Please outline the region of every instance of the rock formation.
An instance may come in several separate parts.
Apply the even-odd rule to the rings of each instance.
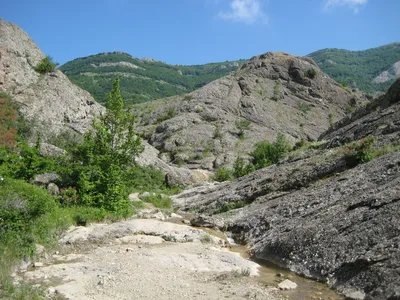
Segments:
[[[93,116],[98,114],[104,109],[87,92],[72,84],[64,74],[58,70],[45,74],[40,74],[33,69],[45,56],[30,37],[16,25],[0,19],[0,90],[9,94],[19,104],[22,114],[38,126],[44,138],[53,136],[65,131],[84,132],[89,128]]]
[[[218,220],[222,218],[226,221],[215,225],[230,231],[237,240],[252,245],[252,252],[255,257],[268,260],[306,276],[327,282],[331,287],[353,299],[398,299],[400,295],[400,222],[398,217],[400,213],[400,153],[398,149],[400,138],[399,116],[400,104],[400,81],[397,81],[384,96],[335,125],[332,130],[321,136],[328,141],[319,149],[293,152],[282,162],[233,181],[185,192],[175,197],[175,204],[185,210],[194,210],[211,215]],[[369,162],[350,169],[346,164],[344,147],[335,147],[372,135],[377,136],[376,146],[387,154]],[[234,203],[240,203],[241,208],[230,210]]]
[[[321,71],[311,58],[297,57],[282,53],[268,53],[254,57],[233,74],[213,82],[187,95],[160,100],[135,107],[141,117],[139,130],[149,143],[162,152],[170,154],[162,156],[164,160],[194,168],[212,169],[224,165],[231,165],[238,155],[245,156],[252,151],[256,142],[264,140],[273,140],[280,131],[292,142],[301,139],[314,140],[329,127],[333,120],[338,120],[345,116],[346,106],[357,104],[360,96],[345,90]]]

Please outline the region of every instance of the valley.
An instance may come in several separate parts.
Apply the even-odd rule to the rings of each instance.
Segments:
[[[331,65],[348,64],[336,58],[337,51],[328,50],[301,57],[279,52],[268,52],[245,60],[196,66],[174,66],[148,59],[138,59],[121,52],[104,53],[74,60],[58,69],[19,26],[0,18],[0,299],[272,299],[315,299],[392,300],[400,298],[400,205],[400,78],[391,77],[398,44],[384,46],[393,53],[384,60],[385,67],[372,67],[367,79],[388,77],[386,91],[372,96],[360,91],[368,89],[364,79],[359,83],[336,82],[333,68],[325,75],[326,53],[330,53]],[[73,84],[89,86],[86,91]]]

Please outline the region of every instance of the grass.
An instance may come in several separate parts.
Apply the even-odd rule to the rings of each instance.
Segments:
[[[151,196],[147,196],[141,198],[142,201],[153,204],[155,207],[163,209],[170,209],[172,205],[172,200],[168,197]]]
[[[200,238],[201,243],[205,244],[209,244],[212,243],[212,238],[209,236],[211,235],[205,234]]]
[[[311,106],[308,104],[304,102],[298,102],[298,104],[297,105],[299,110],[305,115],[311,110]]]

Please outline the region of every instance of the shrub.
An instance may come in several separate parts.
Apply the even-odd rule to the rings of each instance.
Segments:
[[[175,109],[174,108],[170,108],[168,109],[166,114],[159,115],[157,118],[157,123],[160,123],[166,120],[173,118],[177,114]]]
[[[367,137],[358,142],[353,143],[346,147],[345,152],[345,157],[346,163],[348,167],[354,167],[359,164],[368,162],[372,160],[373,158],[373,151],[372,146],[376,139],[375,137]]]
[[[333,113],[329,113],[328,117],[329,125],[332,127],[334,123],[334,118]]]
[[[274,93],[272,99],[272,100],[277,101],[279,100],[280,96],[280,84],[281,83],[277,82],[274,87]]]
[[[271,143],[267,141],[264,141],[257,143],[255,148],[251,155],[253,157],[252,162],[255,168],[256,169],[260,169],[276,163],[280,161],[291,149],[291,148],[286,139],[284,135],[280,133],[277,137],[274,143]]]
[[[216,171],[214,179],[219,182],[222,182],[231,180],[233,175],[231,170],[227,168],[221,167],[219,167]]]
[[[249,174],[253,171],[254,171],[254,168],[252,164],[246,164],[245,160],[242,157],[238,156],[235,161],[234,163],[233,170],[233,174],[234,178],[237,178],[242,177]]]
[[[247,120],[248,119],[244,119],[242,120],[236,120],[235,123],[236,126],[239,131],[239,138],[243,139],[246,130],[250,130],[252,124],[251,121]]]
[[[304,102],[298,102],[297,104],[298,108],[303,114],[307,114],[311,109],[311,106],[308,104]]]
[[[313,68],[311,68],[307,70],[304,74],[304,76],[309,77],[307,78],[314,79],[316,77],[317,73],[317,71]]]
[[[37,72],[41,74],[45,74],[51,72],[53,72],[58,64],[53,62],[52,57],[48,56],[47,56],[41,60],[37,66],[35,66],[34,70]]]

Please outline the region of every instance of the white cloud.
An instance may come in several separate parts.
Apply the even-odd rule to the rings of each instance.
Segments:
[[[341,7],[339,6],[351,8],[354,12],[354,13],[358,13],[360,7],[366,4],[368,0],[325,0],[325,9],[328,9],[334,7]]]
[[[230,10],[226,12],[220,12],[218,15],[221,19],[247,23],[249,24],[254,23],[258,21],[267,22],[267,18],[265,14],[262,9],[261,0],[230,0]]]

